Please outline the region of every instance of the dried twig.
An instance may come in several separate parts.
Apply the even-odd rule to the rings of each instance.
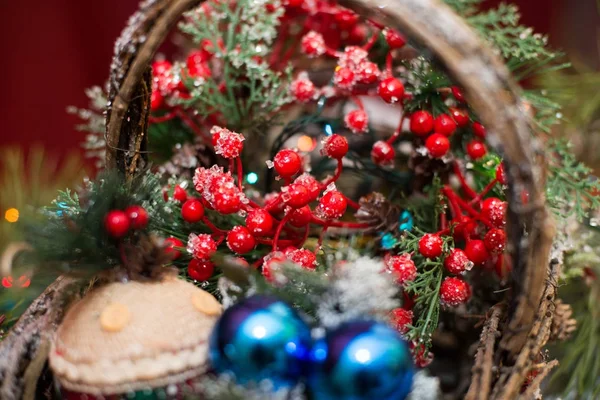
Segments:
[[[536,391],[539,389],[542,382],[552,369],[559,364],[558,360],[552,360],[540,368],[535,378],[531,381],[527,387],[526,391],[520,396],[523,399],[530,399],[534,397]]]

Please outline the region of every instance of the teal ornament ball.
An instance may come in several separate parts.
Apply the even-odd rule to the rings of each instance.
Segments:
[[[217,373],[232,373],[238,383],[259,382],[265,379],[270,379],[276,388],[294,385],[306,372],[312,341],[309,327],[291,307],[274,297],[256,295],[241,301],[227,309],[216,323],[210,339],[209,356],[212,367]]]
[[[410,231],[413,229],[414,225],[414,221],[413,217],[409,211],[407,210],[403,210],[399,218],[399,225],[398,229],[401,231]]]
[[[311,352],[311,359],[313,363],[313,371],[308,382],[313,400],[366,400],[370,399],[387,400],[401,400],[406,398],[411,389],[414,371],[408,346],[396,331],[385,324],[373,321],[352,321],[341,325],[316,343]]]

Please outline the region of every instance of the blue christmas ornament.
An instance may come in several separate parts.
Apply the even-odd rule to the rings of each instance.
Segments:
[[[386,233],[381,235],[381,247],[386,250],[392,249],[396,244],[397,243],[397,239],[390,233]]]
[[[276,298],[256,295],[241,301],[226,310],[217,322],[210,338],[209,356],[213,367],[218,373],[227,372],[233,373],[238,383],[256,382],[269,378],[276,388],[296,383],[300,375],[305,373],[312,342],[309,328],[293,309]]]
[[[308,381],[314,400],[368,400],[372,399],[385,400],[401,400],[406,398],[412,386],[413,372],[412,361],[408,346],[396,331],[387,325],[373,321],[353,321],[341,325],[327,334],[325,338],[316,343],[311,352],[311,358],[314,364],[313,373]]]
[[[399,228],[397,228],[401,231],[410,231],[413,229],[414,225],[414,221],[413,217],[409,211],[407,210],[403,210],[399,218]]]

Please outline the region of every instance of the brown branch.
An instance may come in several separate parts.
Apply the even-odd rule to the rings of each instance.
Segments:
[[[539,389],[542,382],[550,372],[553,368],[559,364],[558,360],[552,360],[541,367],[538,373],[534,379],[530,382],[526,390],[519,398],[526,399],[530,399],[534,397],[535,392]]]

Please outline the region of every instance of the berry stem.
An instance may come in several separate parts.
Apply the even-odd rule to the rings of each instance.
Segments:
[[[373,46],[376,42],[378,38],[380,33],[379,31],[375,31],[369,39],[362,47],[365,50],[369,51]]]
[[[485,224],[489,228],[494,228],[494,226],[486,219],[481,216],[481,214],[474,209],[466,202],[461,198],[453,192],[451,188],[445,185],[442,189],[443,192],[449,200],[452,199],[457,202],[459,206],[474,218],[480,221]]]
[[[341,175],[343,167],[343,164],[342,159],[338,159],[336,168],[334,176],[326,180],[325,182],[321,183],[321,188],[322,190],[327,188],[330,184],[336,182],[339,178]]]
[[[470,198],[474,198],[477,197],[477,193],[467,184],[466,179],[461,170],[459,164],[455,161],[453,164],[453,169],[455,174],[458,178],[460,182],[462,188],[465,192]]]
[[[237,157],[236,159],[237,165],[237,169],[238,187],[240,191],[241,191],[243,187],[243,167],[241,157]]]
[[[359,109],[364,111],[364,105],[362,101],[358,96],[354,95],[351,98],[354,103],[359,107]]]
[[[161,116],[150,116],[148,121],[152,124],[162,123],[170,120],[176,117],[176,113],[172,111],[168,112],[168,113]]]
[[[404,113],[401,118],[397,129],[393,134],[393,135],[388,138],[387,141],[388,144],[392,145],[400,136],[402,132],[402,128],[404,121],[405,117]]]
[[[476,197],[469,202],[469,205],[473,205],[479,203],[486,194],[498,183],[498,179],[495,179],[489,183]]]
[[[205,215],[202,219],[202,221],[212,232],[218,234],[223,235],[227,232],[216,227]]]
[[[339,220],[326,221],[318,218],[313,215],[311,219],[311,222],[322,226],[326,226],[339,227],[353,229],[360,229],[369,228],[372,226],[368,223],[352,222],[337,221]]]
[[[387,54],[386,59],[386,71],[389,76],[392,76],[392,68],[393,58],[392,53],[390,50]]]
[[[284,225],[285,225],[290,218],[291,218],[292,212],[287,212],[279,223],[275,232],[272,249],[274,251],[278,250],[277,249],[278,240]]]
[[[184,110],[179,107],[178,106],[175,110],[176,115],[180,117],[187,126],[198,136],[202,137],[208,145],[212,142],[210,137],[196,125],[192,118],[187,115]]]

